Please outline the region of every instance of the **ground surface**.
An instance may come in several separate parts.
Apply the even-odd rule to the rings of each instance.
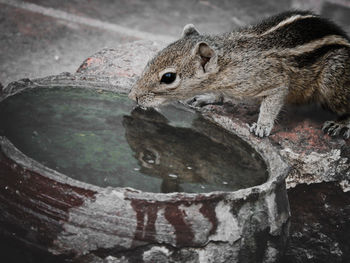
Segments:
[[[305,1],[297,0],[272,0],[260,1],[256,0],[236,1],[223,0],[219,1],[209,0],[205,1],[193,0],[188,1],[152,0],[148,1],[136,0],[129,1],[125,0],[112,1],[112,0],[97,1],[85,0],[63,1],[45,0],[29,0],[25,1],[11,0],[0,0],[0,81],[5,87],[9,82],[23,78],[33,78],[56,74],[66,71],[73,72],[86,57],[105,47],[113,48],[119,44],[141,39],[170,41],[178,37],[186,23],[194,23],[201,32],[216,33],[233,30],[275,13],[293,8],[308,8],[331,18],[345,27],[346,31],[350,32],[350,2],[345,0],[309,0]]]
[[[332,19],[342,25],[346,31],[350,34],[350,2],[346,0],[280,0],[267,0],[262,2],[257,0],[235,1],[224,0],[220,1],[184,1],[157,0],[143,1],[139,0],[101,1],[80,0],[68,1],[40,0],[22,1],[0,0],[0,83],[6,86],[9,82],[23,78],[34,78],[61,73],[65,71],[74,72],[84,59],[105,47],[113,47],[136,40],[156,40],[168,43],[180,34],[184,25],[188,23],[194,23],[201,32],[216,33],[232,30],[272,14],[292,8],[307,8]],[[327,183],[310,186],[300,185],[289,190],[289,196],[292,214],[291,225],[291,240],[283,262],[350,262],[350,221],[350,195],[342,192],[338,185]],[[25,250],[13,243],[3,243],[1,254],[5,251],[10,252],[5,257],[6,262],[16,262],[20,261],[34,262]]]

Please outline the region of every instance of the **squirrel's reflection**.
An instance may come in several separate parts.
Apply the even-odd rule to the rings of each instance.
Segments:
[[[242,140],[200,117],[194,120],[191,128],[175,127],[170,125],[168,120],[156,110],[150,109],[145,110],[137,108],[132,111],[131,116],[124,116],[123,122],[126,132],[126,139],[133,151],[141,167],[141,173],[158,177],[164,179],[160,190],[165,193],[172,192],[181,192],[184,184],[210,185],[223,186],[222,189],[233,190],[244,188],[263,183],[266,179],[266,175],[264,163],[259,157],[253,157],[254,153],[250,147]]]

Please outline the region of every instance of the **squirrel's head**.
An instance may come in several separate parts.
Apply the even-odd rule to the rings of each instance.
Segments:
[[[187,98],[197,94],[203,92],[203,88],[210,77],[218,71],[218,55],[216,50],[208,44],[209,38],[199,33],[192,24],[184,26],[181,38],[168,46],[157,54],[151,61],[149,61],[142,74],[130,92],[129,98],[136,100],[139,105],[147,107],[152,107],[174,100]]]

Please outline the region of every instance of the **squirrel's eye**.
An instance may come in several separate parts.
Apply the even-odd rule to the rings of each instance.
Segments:
[[[169,84],[170,84],[175,81],[176,77],[176,73],[170,72],[168,72],[164,74],[163,75],[160,82],[162,83]]]

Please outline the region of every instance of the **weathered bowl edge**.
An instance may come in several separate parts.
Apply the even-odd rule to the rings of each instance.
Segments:
[[[267,138],[259,139],[250,134],[248,128],[226,117],[204,112],[203,116],[243,139],[257,151],[265,161],[269,174],[268,180],[260,185],[231,192],[187,193],[172,193],[168,194],[144,192],[130,188],[108,187],[104,188],[78,181],[45,166],[25,155],[21,152],[5,137],[0,137],[0,147],[5,156],[12,160],[25,170],[32,171],[56,182],[95,193],[93,199],[86,199],[82,206],[76,207],[69,210],[69,220],[63,224],[64,232],[58,236],[49,250],[55,254],[64,254],[72,252],[77,256],[82,256],[100,248],[104,249],[116,245],[120,251],[127,250],[131,248],[140,248],[137,253],[151,253],[152,249],[166,247],[183,251],[190,251],[195,248],[200,257],[216,257],[213,253],[220,247],[227,251],[223,254],[223,262],[237,252],[236,241],[240,239],[243,229],[238,231],[232,222],[227,222],[227,216],[232,217],[231,207],[241,202],[258,202],[257,197],[262,203],[262,213],[268,216],[268,222],[254,224],[253,229],[260,231],[261,227],[269,227],[269,235],[283,239],[288,227],[290,212],[285,183],[285,179],[288,174],[289,168]],[[115,209],[122,212],[126,205],[130,209],[133,203],[141,205],[138,215],[149,216],[148,212],[161,206],[169,207],[174,221],[178,216],[179,208],[184,206],[184,209],[193,214],[187,218],[189,226],[196,222],[198,208],[198,204],[209,204],[210,213],[215,213],[216,223],[207,221],[205,235],[203,236],[203,229],[192,229],[196,237],[184,244],[178,243],[177,239],[188,235],[187,231],[175,222],[168,222],[163,216],[157,220],[157,233],[149,232],[152,236],[150,242],[142,237],[137,236],[148,233],[138,230],[139,223],[145,224],[134,219],[128,218],[123,215],[114,216],[119,225],[110,225],[108,237],[113,238],[107,243],[105,239],[106,234],[101,227],[93,224],[107,223],[96,221],[95,216],[111,216],[106,209]],[[112,91],[127,94],[126,90],[105,82],[96,84],[95,77],[91,76],[94,81],[89,81],[87,76],[77,74],[73,75],[64,74],[31,81],[27,80],[11,83],[0,98],[0,102],[10,96],[27,89],[47,86],[56,87],[61,86],[84,87],[94,85],[93,89]],[[272,262],[278,253],[276,251],[277,244],[269,243],[267,249],[264,262]],[[130,222],[137,228],[128,229],[117,241],[114,233],[117,229],[125,231],[126,227],[130,228]],[[75,234],[84,230],[85,238],[95,237],[93,244],[87,244],[88,240],[81,239]],[[251,225],[249,220],[244,218],[253,216],[255,212],[251,211],[240,216],[240,220],[244,220],[245,224]],[[175,227],[176,231],[169,234],[169,228]],[[111,207],[107,208],[105,201],[110,202]],[[210,216],[200,212],[202,217]],[[147,250],[143,252],[148,243]]]
[[[249,195],[253,192],[262,191],[266,191],[270,188],[272,184],[285,180],[289,172],[290,168],[282,159],[279,153],[271,143],[268,138],[261,139],[256,137],[249,132],[248,126],[238,124],[239,120],[233,120],[229,118],[215,113],[203,112],[204,117],[220,126],[229,132],[235,134],[246,142],[261,155],[267,166],[269,176],[267,181],[260,185],[234,191],[217,191],[205,193],[167,193],[169,194],[160,193],[144,192],[139,190],[127,187],[122,188],[116,187],[107,187],[108,190],[112,189],[126,191],[135,198],[147,200],[156,198],[165,201],[170,201],[180,194],[182,196],[190,199],[198,196],[205,197],[224,195],[229,199],[235,199],[238,194],[240,197]],[[10,83],[3,91],[3,93],[0,97],[0,102],[7,98],[25,90],[33,88],[50,86],[53,87],[86,87],[87,83],[89,89],[98,90],[103,90],[127,94],[127,91],[123,88],[110,84],[107,77],[88,76],[80,74],[61,73],[63,74],[32,80],[26,79]],[[6,138],[0,136],[0,145],[4,152],[8,157],[21,164],[23,168],[30,169],[37,172],[44,172],[46,176],[59,182],[72,184],[73,186],[82,187],[99,192],[105,188],[78,181],[43,165],[24,154],[19,150]]]

